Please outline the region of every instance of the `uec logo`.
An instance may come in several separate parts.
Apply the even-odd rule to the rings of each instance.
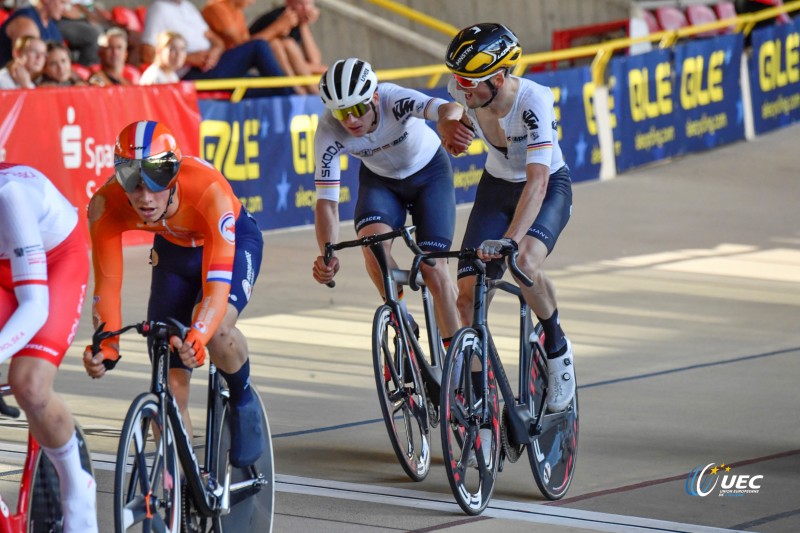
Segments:
[[[765,476],[761,475],[740,475],[728,474],[732,468],[724,464],[717,467],[715,463],[710,463],[704,466],[699,466],[692,470],[687,477],[685,488],[688,495],[702,497],[708,496],[719,484],[719,496],[740,496],[758,493],[761,486],[760,481]]]

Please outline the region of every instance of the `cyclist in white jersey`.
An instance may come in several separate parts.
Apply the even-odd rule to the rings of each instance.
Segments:
[[[321,253],[326,242],[336,242],[338,237],[340,178],[340,156],[348,154],[361,160],[358,196],[354,217],[355,228],[359,237],[387,232],[402,226],[409,212],[417,228],[416,239],[421,249],[426,251],[447,250],[451,246],[455,224],[455,200],[452,167],[438,136],[424,121],[460,117],[462,112],[458,105],[389,83],[378,84],[377,77],[368,62],[355,58],[337,61],[320,79],[320,95],[329,112],[321,116],[315,139],[316,234]],[[422,274],[435,302],[436,319],[446,346],[459,325],[455,303],[456,291],[443,260],[438,260],[433,268],[423,263]],[[327,266],[321,254],[315,259],[312,274],[319,283],[326,283],[332,280],[339,268],[339,260],[334,256]],[[365,248],[364,255],[368,274],[383,297],[383,287],[380,269],[370,250]],[[391,268],[397,268],[390,254],[391,241],[384,243]]]
[[[466,109],[461,120],[440,120],[437,127],[445,145],[454,155],[465,151],[475,134],[479,135],[488,145],[488,154],[461,248],[478,248],[484,259],[500,260],[498,252],[504,245],[519,248],[519,267],[535,282],[531,288],[521,287],[525,300],[543,324],[551,385],[546,402],[550,411],[561,411],[569,405],[575,393],[572,345],[560,326],[554,286],[543,270],[543,264],[571,216],[572,196],[570,173],[558,144],[557,123],[553,110],[554,98],[550,89],[532,81],[510,75],[510,69],[517,63],[522,53],[517,37],[502,24],[482,23],[461,30],[447,47],[446,64],[454,76],[448,86],[451,96]],[[458,271],[458,308],[465,325],[471,318],[475,272],[469,264],[462,263]],[[497,261],[487,266],[487,272],[494,277],[502,277],[504,263]]]
[[[64,400],[52,390],[58,367],[74,337],[79,319],[89,273],[87,248],[77,224],[77,211],[43,174],[28,166],[0,162],[0,306],[0,363],[11,358],[8,378],[19,406],[25,411],[31,432],[55,467],[59,475],[64,519],[63,533],[97,532],[96,501],[96,484],[92,476],[82,468],[72,415]]]

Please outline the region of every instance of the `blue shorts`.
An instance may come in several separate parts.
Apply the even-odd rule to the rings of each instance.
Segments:
[[[354,220],[356,232],[370,224],[383,223],[396,230],[405,224],[407,213],[411,213],[412,223],[417,227],[415,238],[421,249],[427,251],[438,251],[447,250],[451,247],[455,226],[455,194],[452,169],[449,157],[441,146],[429,163],[419,171],[402,180],[388,178],[377,175],[362,164],[360,168],[358,197],[354,214]]]
[[[159,235],[155,235],[151,254],[152,272],[151,288],[147,316],[148,320],[164,320],[171,317],[186,325],[191,324],[193,307],[202,300],[202,275],[203,247],[183,247],[170,242]],[[240,313],[248,303],[252,288],[258,276],[262,259],[263,237],[255,220],[243,208],[236,222],[236,244],[229,301]],[[177,356],[173,353],[170,364],[172,368],[186,368]]]
[[[485,169],[477,188],[474,205],[470,213],[461,249],[479,247],[484,240],[501,238],[508,228],[513,217],[524,186],[525,182],[514,183],[493,177]],[[547,248],[549,254],[553,249],[559,236],[570,218],[572,209],[572,185],[567,165],[550,175],[546,193],[542,206],[533,224],[526,234],[541,241]],[[501,278],[505,269],[505,261],[496,260],[487,264],[487,275],[495,280]],[[476,274],[470,262],[460,261],[458,267],[458,278]]]

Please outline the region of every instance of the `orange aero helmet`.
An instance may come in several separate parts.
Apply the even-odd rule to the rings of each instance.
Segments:
[[[179,169],[182,155],[174,136],[170,130],[162,124],[154,121],[138,121],[126,126],[117,137],[115,148],[115,175],[118,182],[126,192],[133,192],[141,182],[153,192],[159,192],[174,187]]]

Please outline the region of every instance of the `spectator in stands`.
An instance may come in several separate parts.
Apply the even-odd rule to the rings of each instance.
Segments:
[[[25,36],[16,40],[12,53],[12,59],[0,72],[0,89],[36,88],[35,81],[39,76],[44,67],[46,54],[46,45],[39,37]]]
[[[142,40],[142,61],[149,64],[154,61],[157,38],[162,31],[173,31],[182,35],[187,42],[187,65],[179,72],[180,78],[190,80],[246,77],[251,69],[255,69],[259,76],[268,77],[285,76],[268,44],[260,40],[249,41],[225,51],[223,40],[207,25],[200,12],[189,0],[155,0],[148,8]],[[292,89],[271,89],[267,94],[293,94]]]
[[[8,62],[12,57],[12,44],[20,37],[26,35],[35,35],[46,41],[63,42],[63,38],[56,24],[69,4],[69,0],[31,0],[31,5],[15,10],[0,28],[0,65]],[[32,33],[32,26],[38,27],[38,34]]]
[[[159,35],[154,62],[145,70],[139,82],[140,85],[146,85],[170,83],[178,83],[180,79],[177,73],[185,64],[187,56],[187,48],[186,41],[180,34],[166,30]]]
[[[89,84],[100,86],[123,85],[133,85],[132,81],[125,76],[125,69],[127,57],[127,48],[128,44],[126,31],[120,28],[113,27],[100,36],[98,40],[100,60],[100,66],[102,67],[89,78]]]
[[[319,10],[315,5],[315,0],[285,0],[285,6],[277,8],[259,17],[250,27],[251,34],[258,34],[263,31],[287,12],[293,12],[297,18],[297,22],[287,34],[283,35],[280,41],[288,60],[291,65],[290,70],[296,75],[320,75],[327,70],[327,66],[322,61],[322,56],[311,30],[311,26],[319,17]],[[314,85],[314,93],[318,92],[318,85]]]
[[[312,0],[287,0],[285,6],[277,8],[259,18],[255,32],[247,29],[244,10],[253,4],[254,0],[209,0],[201,12],[209,27],[220,36],[228,49],[254,39],[260,39],[268,42],[275,57],[286,75],[293,76],[321,74],[327,67],[321,63],[321,55],[309,27],[320,15]],[[318,94],[318,83],[313,83],[308,86],[296,89],[300,93]]]
[[[47,45],[47,54],[42,75],[37,82],[37,86],[58,86],[63,87],[81,85],[86,85],[86,82],[79,77],[72,69],[72,63],[70,55],[70,50],[62,43],[49,42]]]
[[[75,62],[88,67],[99,63],[99,57],[98,40],[101,34],[112,26],[109,13],[99,9],[95,9],[93,0],[72,0],[71,5],[63,14],[57,25],[68,45],[69,49],[75,52]]]

